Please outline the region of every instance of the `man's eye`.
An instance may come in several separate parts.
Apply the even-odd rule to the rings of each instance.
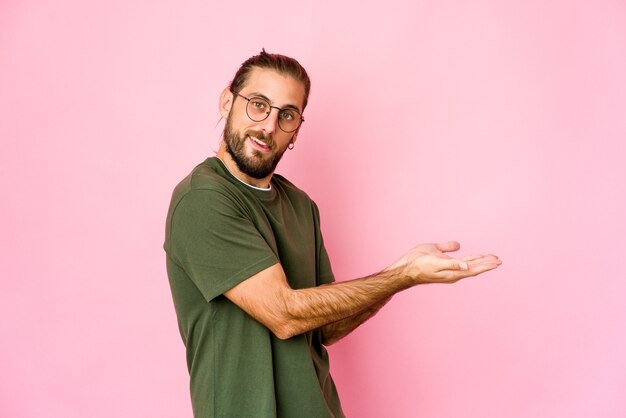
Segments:
[[[287,111],[281,111],[280,114],[280,118],[287,121],[290,121],[295,119],[295,114],[294,116],[293,112]]]
[[[251,103],[256,109],[263,110],[266,108],[266,104],[264,102],[260,101],[254,101],[254,99]]]

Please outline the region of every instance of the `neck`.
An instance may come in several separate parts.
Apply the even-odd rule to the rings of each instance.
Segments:
[[[218,151],[216,155],[224,164],[230,172],[230,173],[241,181],[249,185],[260,188],[265,188],[265,189],[269,187],[272,176],[273,173],[261,179],[254,178],[240,171],[237,165],[225,148],[225,144],[222,142]]]

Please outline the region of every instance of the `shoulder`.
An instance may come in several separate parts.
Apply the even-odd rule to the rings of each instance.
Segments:
[[[178,183],[173,192],[171,202],[174,205],[190,195],[209,195],[213,194],[232,195],[237,193],[237,189],[224,175],[221,171],[220,167],[215,158],[209,158],[196,166],[183,180]]]
[[[287,195],[291,198],[306,201],[313,203],[313,201],[306,192],[299,188],[285,177],[279,174],[274,174],[272,178],[272,182],[273,186],[277,189],[277,191]]]
[[[210,158],[194,168],[173,190],[168,213],[168,225],[172,219],[184,206],[186,212],[195,212],[208,214],[212,211],[229,213],[234,211],[238,212],[242,205],[241,193],[220,171],[219,163],[214,162],[214,158]]]
[[[317,205],[313,199],[303,190],[298,187],[282,175],[274,174],[272,182],[278,194],[288,199],[293,205],[301,210],[311,211],[316,218],[319,217],[319,210]]]
[[[219,166],[216,165],[213,158],[210,158],[199,164],[178,184],[174,190],[174,195],[186,194],[187,193],[194,190],[218,190],[228,188],[229,182],[219,171]]]

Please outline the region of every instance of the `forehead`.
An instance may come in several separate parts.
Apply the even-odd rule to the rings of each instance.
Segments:
[[[282,107],[289,105],[295,106],[302,111],[305,94],[304,84],[289,75],[283,74],[271,69],[253,67],[248,76],[240,92],[242,95],[253,94],[257,94],[262,95],[270,99],[275,106]]]

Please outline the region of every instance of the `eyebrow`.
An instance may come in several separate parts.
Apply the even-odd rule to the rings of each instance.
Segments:
[[[248,96],[261,98],[265,100],[271,104],[273,104],[273,101],[263,94],[259,92],[252,92],[247,94]],[[282,109],[292,109],[296,110],[299,114],[303,114],[302,113],[298,107],[292,104],[287,104],[279,108]]]

